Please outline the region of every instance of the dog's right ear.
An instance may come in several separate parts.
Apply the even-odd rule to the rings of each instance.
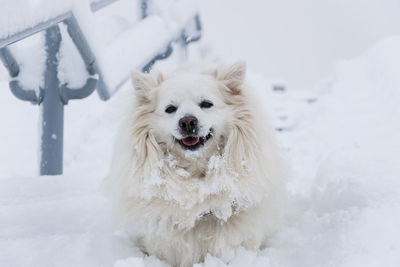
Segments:
[[[149,102],[151,99],[151,91],[155,88],[163,81],[163,77],[161,73],[160,72],[149,74],[142,73],[138,71],[133,71],[131,74],[131,78],[134,89],[137,97],[140,102]]]

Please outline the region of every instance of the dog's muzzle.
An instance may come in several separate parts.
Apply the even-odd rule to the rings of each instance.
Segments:
[[[212,136],[212,129],[210,129],[209,133],[205,136],[200,136],[198,135],[199,129],[199,125],[198,127],[199,122],[197,118],[191,115],[187,115],[185,116],[179,120],[178,125],[179,123],[179,128],[180,134],[184,137],[181,139],[177,139],[177,140],[184,149],[189,150],[196,150],[200,147],[204,145]]]

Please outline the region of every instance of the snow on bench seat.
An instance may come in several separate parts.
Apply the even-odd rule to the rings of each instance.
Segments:
[[[121,82],[126,80],[129,76],[129,73],[134,69],[140,68],[152,59],[158,53],[163,52],[160,50],[165,48],[171,40],[171,35],[163,20],[158,16],[152,16],[145,19],[135,27],[123,33],[115,40],[107,46],[103,47],[97,58],[102,70],[104,81],[108,88],[118,88]]]
[[[113,94],[128,77],[130,72],[134,69],[141,68],[152,60],[157,55],[165,51],[170,43],[180,38],[183,29],[195,15],[197,10],[194,1],[171,0],[153,1],[152,15],[140,21],[139,1],[125,0],[120,0],[94,14],[92,5],[102,1],[96,0],[31,0],[17,0],[7,2],[0,10],[0,46],[5,39],[17,35],[22,31],[36,26],[41,23],[47,23],[49,19],[75,17],[95,57],[96,63],[102,82],[99,86],[104,92],[99,92],[102,98],[106,99]],[[70,44],[70,38],[60,23],[63,37],[63,41],[60,55],[59,80],[70,85],[83,85],[88,77],[80,72],[85,72],[82,60],[78,56],[76,48]],[[25,73],[34,73],[36,77],[39,71],[34,69],[34,64],[24,64],[24,62],[32,62],[36,57],[31,53],[21,53],[22,49],[13,49],[14,44],[10,47],[22,68],[19,79],[23,77]],[[30,79],[24,79],[21,83],[24,87],[38,91],[42,78],[37,78],[33,84],[25,83]],[[43,64],[44,60],[42,58],[38,64]]]
[[[29,28],[33,27],[38,24],[66,13],[74,9],[74,3],[79,2],[82,4],[89,1],[87,0],[79,0],[81,1],[73,0],[14,0],[10,1],[1,1],[0,12],[0,39],[3,39]]]

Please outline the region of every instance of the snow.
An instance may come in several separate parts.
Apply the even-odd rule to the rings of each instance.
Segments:
[[[182,29],[182,25],[187,25],[192,18],[198,13],[199,6],[197,0],[153,0],[154,5],[151,12],[156,14],[161,15],[165,18],[165,22],[167,23],[169,30],[172,34],[174,36],[178,37]]]
[[[98,54],[99,63],[102,68],[102,72],[105,80],[108,86],[109,90],[114,91],[122,81],[126,81],[129,77],[130,71],[133,69],[137,69],[142,67],[153,59],[153,57],[159,53],[165,52],[161,49],[165,49],[172,38],[161,17],[157,16],[152,16],[145,19],[135,27],[125,32],[110,44]],[[139,53],[136,51],[142,51]]]
[[[59,57],[58,78],[61,84],[67,84],[69,88],[74,89],[83,87],[89,77],[89,75],[86,70],[86,67],[78,51],[69,35],[68,35],[66,26],[62,23],[60,26],[60,31],[62,36],[62,40],[58,56]]]
[[[5,38],[11,35],[31,27],[37,24],[56,17],[71,10],[76,0],[15,0],[13,1],[2,1],[0,12],[0,39]]]
[[[392,37],[379,42],[356,58],[336,62],[331,73],[314,87],[304,91],[292,90],[272,91],[273,84],[261,66],[250,64],[249,81],[255,88],[266,91],[264,101],[277,132],[278,141],[290,174],[288,188],[289,202],[286,222],[278,232],[267,241],[265,248],[257,252],[240,248],[227,259],[219,259],[210,255],[199,266],[352,266],[399,266],[400,262],[400,166],[398,133],[400,129],[400,37]],[[37,171],[38,123],[38,107],[18,100],[9,91],[5,70],[0,70],[0,266],[113,266],[117,267],[140,266],[169,266],[153,256],[144,256],[124,232],[115,232],[110,204],[101,191],[102,182],[110,163],[114,137],[118,128],[118,123],[123,116],[121,108],[132,89],[127,82],[109,102],[101,102],[95,94],[86,99],[70,103],[66,108],[65,127],[64,176],[35,176]],[[77,53],[62,47],[61,58],[72,56],[61,68],[60,79],[74,87],[79,87],[85,79],[82,62],[76,59]],[[43,62],[43,51],[36,49],[37,53],[21,55],[26,57],[29,68],[38,72],[25,71],[28,85],[40,85],[41,66]],[[110,24],[104,31],[118,30],[114,35],[119,35],[134,22],[134,18],[107,19]],[[6,22],[1,15],[11,9],[0,9],[0,33],[10,24],[16,30],[25,25],[12,20]],[[200,56],[213,57],[212,48],[204,45],[196,48]],[[221,159],[214,157],[209,166],[218,167]],[[33,46],[43,38],[38,35],[32,39]],[[259,50],[249,51],[252,58]],[[73,73],[74,66],[81,74]],[[175,164],[172,158],[166,164]],[[10,4],[7,8],[18,8]],[[40,62],[35,70],[35,62]],[[117,11],[123,10],[116,6]]]
[[[29,37],[22,43],[15,43],[9,46],[10,51],[14,56],[20,67],[20,72],[18,76],[18,80],[23,88],[27,90],[35,90],[37,95],[39,94],[39,88],[44,88],[44,79],[43,75],[45,67],[46,54],[44,47],[44,34],[40,33]],[[32,53],[33,50],[36,53]]]
[[[309,93],[272,92],[269,82],[261,75],[250,73],[250,82],[270,92],[266,102],[276,123],[283,114],[287,117],[284,123],[288,128],[277,133],[287,164],[291,168],[288,191],[290,202],[287,223],[268,242],[266,248],[257,253],[240,249],[229,259],[229,266],[397,266],[400,262],[400,243],[398,226],[400,222],[400,181],[398,177],[400,170],[400,145],[396,134],[400,129],[399,117],[400,85],[400,36],[380,42],[358,58],[338,63],[334,72]],[[115,233],[112,226],[109,204],[99,189],[110,159],[113,135],[116,131],[120,105],[125,93],[132,89],[128,85],[109,102],[101,103],[94,97],[67,106],[66,129],[65,175],[55,177],[40,177],[27,175],[33,173],[36,164],[31,157],[24,156],[23,149],[36,150],[36,140],[29,135],[37,130],[35,123],[29,124],[22,120],[23,115],[31,118],[31,108],[25,103],[14,101],[7,89],[7,83],[2,83],[0,113],[2,124],[0,159],[2,163],[0,170],[0,260],[3,266],[36,266],[40,265],[71,266],[169,266],[155,258],[142,255],[126,237],[125,233]],[[226,266],[226,261],[209,256],[200,266]],[[310,96],[317,100],[311,102],[307,101]],[[21,139],[20,143],[8,140]]]
[[[196,1],[163,1],[161,5],[155,10],[150,10],[150,15],[138,24],[138,12],[137,7],[132,7],[132,1],[125,0],[114,7],[115,10],[100,12],[94,14],[82,8],[75,8],[74,13],[79,21],[87,39],[95,54],[110,95],[111,95],[129,78],[129,74],[132,69],[140,69],[157,55],[164,52],[171,41],[177,40],[180,36],[182,29],[194,15],[196,10]],[[130,13],[125,14],[126,9],[131,9]],[[99,31],[98,28],[104,28],[104,31]]]

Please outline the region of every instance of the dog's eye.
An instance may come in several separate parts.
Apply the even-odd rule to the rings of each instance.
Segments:
[[[198,105],[202,108],[211,108],[213,105],[213,103],[209,101],[205,100],[203,101]]]
[[[170,114],[175,112],[177,109],[178,108],[172,105],[169,105],[165,110],[165,112]]]

